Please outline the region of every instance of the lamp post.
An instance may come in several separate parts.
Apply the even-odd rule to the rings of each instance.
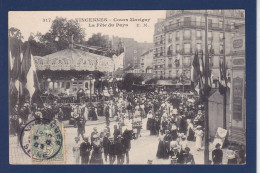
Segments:
[[[93,78],[92,74],[91,73],[88,77],[90,82],[90,86],[89,84],[90,88],[89,86],[90,92],[90,104],[92,101],[92,83],[91,82]]]
[[[103,83],[104,77],[101,77],[101,85],[102,97],[104,97],[103,88]]]

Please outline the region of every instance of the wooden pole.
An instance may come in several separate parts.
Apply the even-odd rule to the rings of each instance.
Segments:
[[[204,91],[203,96],[205,112],[204,122],[205,134],[204,139],[205,137],[205,141],[204,158],[204,164],[209,164],[209,129],[208,106],[208,99],[209,95],[208,90],[208,83],[209,69],[209,65],[208,48],[208,14],[206,9],[205,16],[205,67],[204,69],[206,70],[204,74],[205,80]]]
[[[223,97],[223,128],[226,129],[227,129],[226,122],[226,104],[227,104],[226,102],[227,98],[226,100],[227,94],[226,96],[227,92],[226,94],[227,90],[227,86],[225,86]],[[224,40],[223,45],[223,55],[224,53],[223,59],[223,63],[225,68],[225,72],[226,72],[226,59],[225,44],[225,39],[226,41],[225,34],[225,12],[223,9],[223,42]],[[226,77],[227,76],[223,76],[225,77],[225,85],[227,84]],[[225,75],[227,74],[223,74]]]

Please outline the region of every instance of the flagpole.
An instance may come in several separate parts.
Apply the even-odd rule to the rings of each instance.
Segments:
[[[205,112],[204,122],[205,132],[205,137],[204,135],[205,141],[204,158],[204,164],[209,164],[209,129],[208,106],[208,99],[209,95],[208,90],[208,84],[209,66],[208,48],[208,13],[206,9],[205,14],[205,74],[204,72],[205,78],[205,84],[203,88],[203,96]]]
[[[223,128],[226,129],[227,129],[226,124],[226,103],[227,105],[226,101],[226,97],[227,97],[226,93],[227,89],[226,82],[225,80],[225,87],[223,95]],[[223,45],[223,62],[225,69],[226,72],[226,59],[225,44],[225,39],[226,41],[225,34],[225,10],[223,10],[223,42],[224,40]],[[224,76],[224,79],[226,79],[226,76]],[[224,75],[226,75],[225,73]]]

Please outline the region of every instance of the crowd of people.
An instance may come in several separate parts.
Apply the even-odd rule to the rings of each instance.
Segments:
[[[31,120],[38,118],[44,118],[52,120],[62,121],[66,120],[77,129],[77,134],[73,148],[73,154],[76,164],[102,164],[106,163],[113,164],[129,164],[129,152],[131,148],[131,140],[138,140],[142,135],[142,129],[150,130],[150,136],[156,136],[159,138],[158,147],[156,154],[157,159],[167,159],[173,164],[195,164],[194,156],[190,152],[192,146],[188,146],[188,141],[194,141],[197,152],[203,149],[204,123],[204,107],[200,102],[199,98],[192,92],[171,92],[161,91],[157,92],[151,91],[142,92],[134,91],[130,92],[124,91],[120,91],[112,96],[99,99],[99,102],[91,102],[75,104],[53,102],[52,104],[45,104],[41,107],[36,104],[30,105],[28,101],[22,105],[17,105],[11,110],[10,123],[10,134],[19,136],[22,127]],[[98,132],[97,128],[94,128],[90,136],[86,136],[86,131],[85,129],[87,121],[97,121],[101,116],[105,117],[105,127],[102,131]],[[218,145],[212,154],[213,164],[221,164],[223,156]],[[117,122],[113,130],[110,130],[110,120]],[[142,126],[145,119],[146,127]]]

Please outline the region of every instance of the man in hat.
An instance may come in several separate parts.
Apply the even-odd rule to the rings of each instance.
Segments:
[[[218,143],[217,143],[214,150],[212,152],[212,156],[213,164],[217,165],[222,164],[223,154],[223,152],[220,148],[221,145]]]
[[[116,150],[117,160],[117,164],[122,164],[124,163],[124,159],[125,149],[124,144],[122,142],[122,136],[120,135],[118,135],[116,142]]]
[[[93,131],[91,134],[91,143],[93,143],[94,139],[94,135],[97,135],[98,134],[97,127],[95,127],[94,126]]]
[[[118,136],[118,134],[119,136],[121,132],[119,131],[121,130],[119,130],[117,125],[114,125],[114,135],[113,133],[114,137],[115,141],[116,140]]]
[[[109,162],[110,164],[114,164],[116,157],[116,146],[115,142],[114,137],[110,136],[112,137],[109,137],[108,149],[109,157]]]
[[[126,127],[125,132],[124,130],[122,137],[123,135],[123,139],[122,142],[125,148],[126,162],[128,165],[129,163],[129,152],[131,148],[131,142],[133,133],[132,128],[132,126],[130,124]]]
[[[159,133],[161,124],[160,120],[158,116],[157,117],[156,115],[155,120],[152,127],[152,135],[157,135],[158,137]]]
[[[195,164],[194,158],[192,154],[190,154],[190,149],[191,148],[187,147],[185,149],[184,159],[184,163],[187,164]]]
[[[83,140],[85,141],[81,143],[80,148],[81,164],[88,164],[89,162],[89,158],[91,149],[92,149],[91,145],[88,140],[88,137],[84,137]]]
[[[109,123],[109,116],[110,118],[109,111],[109,106],[107,103],[105,106],[104,112],[106,120],[106,125],[109,125],[110,121]]]
[[[72,150],[73,150],[73,156],[75,159],[75,163],[78,164],[79,164],[80,160],[80,146],[79,142],[80,138],[79,137],[75,137],[75,143]]]
[[[107,158],[109,153],[109,142],[110,144],[109,138],[110,134],[109,136],[109,132],[106,132],[105,136],[103,138],[103,144],[104,154],[105,162],[107,162]]]

